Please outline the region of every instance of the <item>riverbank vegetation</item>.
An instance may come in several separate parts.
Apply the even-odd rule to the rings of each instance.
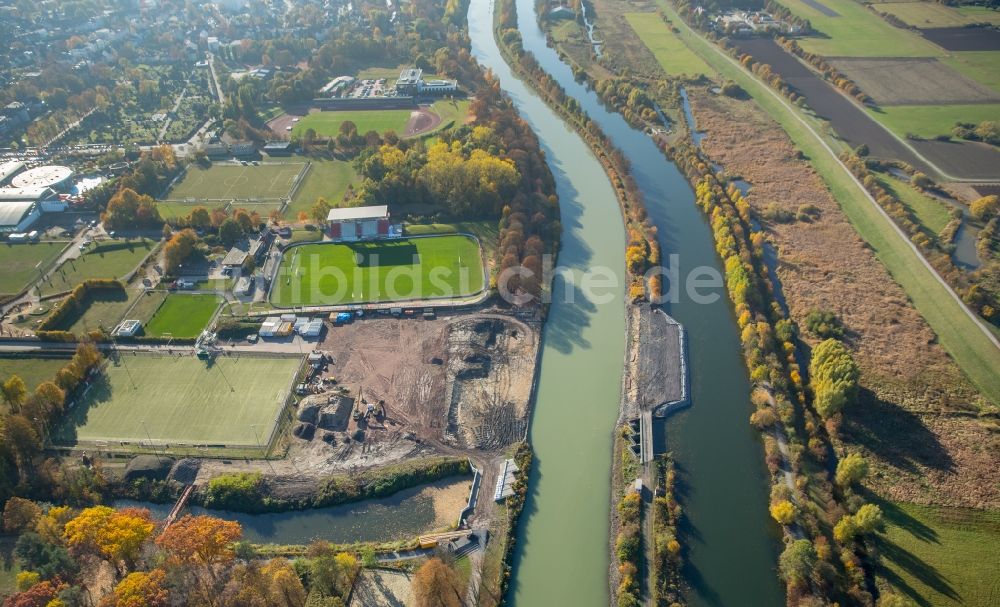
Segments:
[[[166,526],[153,519],[147,509],[94,506],[80,510],[12,497],[3,508],[3,524],[5,532],[19,534],[14,551],[20,567],[16,591],[5,600],[4,607],[83,607],[94,604],[91,597],[102,597],[100,604],[107,607],[165,607],[180,603],[195,607],[303,607],[307,605],[342,605],[349,597],[363,561],[372,556],[339,550],[326,542],[316,541],[292,561],[279,557],[266,558],[242,538],[241,524],[208,516],[185,516]]]
[[[644,275],[648,268],[660,265],[660,251],[655,229],[648,222],[642,197],[630,173],[630,167],[626,158],[613,144],[597,123],[589,118],[576,100],[566,95],[565,91],[538,63],[532,54],[524,50],[517,26],[517,9],[513,0],[501,0],[496,7],[498,12],[496,35],[498,46],[511,68],[522,78],[565,120],[576,129],[578,133],[591,147],[595,155],[604,168],[615,191],[625,221],[627,234],[626,265],[630,279],[629,296],[634,302],[643,299],[648,293],[650,298],[658,298],[662,292],[661,277],[656,275],[645,285]],[[638,102],[631,106],[634,110],[643,104]]]
[[[249,513],[276,512],[333,506],[370,499],[385,497],[404,489],[443,479],[452,476],[471,474],[470,462],[465,458],[437,457],[407,461],[402,463],[370,469],[357,474],[328,476],[319,480],[317,491],[301,495],[283,495],[272,479],[259,473],[242,473],[218,476],[209,481],[202,492],[196,493],[194,500],[207,508]]]
[[[678,526],[682,511],[675,492],[676,486],[676,472],[671,454],[666,454],[657,459],[655,467],[656,473],[651,513],[654,543],[652,569],[653,591],[655,604],[660,607],[679,607],[683,604],[681,568],[682,562],[682,547],[679,540]]]

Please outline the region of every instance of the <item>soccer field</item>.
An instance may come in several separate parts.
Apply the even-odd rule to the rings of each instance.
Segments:
[[[298,176],[306,166],[298,163],[275,163],[258,165],[214,164],[206,169],[191,166],[180,182],[175,185],[166,196],[167,200],[182,201],[193,199],[197,201],[219,201],[256,199],[263,200],[274,200],[288,196]]]
[[[105,441],[113,448],[120,442],[137,443],[151,440],[158,446],[202,445],[236,447],[256,447],[258,435],[262,445],[269,439],[301,361],[297,358],[217,357],[212,363],[192,356],[155,356],[126,353],[117,361],[109,361],[104,374],[88,391],[82,401],[69,411],[65,421],[54,434],[54,443],[70,445]]]
[[[381,134],[387,130],[393,130],[398,134],[402,135],[411,115],[411,110],[405,109],[392,109],[390,110],[362,110],[314,112],[302,118],[294,127],[292,133],[293,137],[300,137],[309,129],[313,129],[317,135],[324,138],[338,136],[341,124],[349,120],[354,123],[359,134],[364,134],[369,131],[375,131]]]
[[[334,305],[467,296],[480,292],[484,287],[484,273],[479,244],[473,238],[459,235],[385,241],[335,244],[331,243],[308,244],[290,248],[284,253],[270,293],[270,301],[274,306]]]
[[[159,337],[169,334],[175,338],[193,338],[198,336],[211,319],[220,303],[219,297],[211,294],[192,294],[170,293],[147,324],[145,328],[145,335]]]

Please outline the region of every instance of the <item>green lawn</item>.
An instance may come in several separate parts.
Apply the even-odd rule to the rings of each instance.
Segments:
[[[269,162],[260,165],[222,164],[213,164],[206,169],[191,164],[182,180],[171,189],[166,198],[171,200],[226,201],[237,199],[265,199],[272,200],[287,197],[294,184],[296,178],[304,168],[304,163],[278,162]]]
[[[76,317],[70,316],[60,329],[79,335],[92,331],[102,329],[110,331],[122,320],[124,315],[142,293],[141,289],[127,289],[123,293],[111,294],[104,293],[100,298],[88,297],[83,313]]]
[[[11,375],[17,375],[24,381],[29,391],[33,391],[37,385],[45,381],[53,381],[57,372],[69,363],[69,358],[37,358],[15,357],[0,357],[0,382],[6,381]]]
[[[885,106],[877,109],[867,108],[868,113],[876,120],[900,137],[906,137],[909,132],[925,138],[932,138],[938,135],[946,134],[950,135],[956,122],[965,122],[977,124],[987,120],[1000,120],[1000,104],[971,104],[969,105],[931,105],[909,106]]]
[[[945,203],[923,193],[904,181],[889,175],[884,174],[877,177],[879,182],[893,195],[912,211],[919,223],[929,231],[931,236],[937,235],[951,220],[950,212],[952,208]]]
[[[1000,544],[1000,512],[926,506],[904,503],[881,503],[887,523],[886,533],[877,543],[882,562],[877,574],[879,588],[892,587],[896,593],[907,596],[918,604],[936,607],[992,607],[1000,603],[1000,586],[997,575],[999,565],[997,548]]]
[[[284,307],[307,305],[337,305],[351,303],[377,302],[446,297],[463,297],[480,292],[485,286],[479,247],[473,239],[461,236],[439,236],[388,241],[339,244],[326,243],[302,245],[285,250],[270,295],[271,304]]]
[[[172,293],[165,300],[145,327],[145,336],[161,337],[169,333],[175,338],[193,338],[198,336],[205,328],[220,305],[220,298],[213,294],[192,294]]]
[[[715,74],[714,70],[684,44],[656,14],[650,13],[625,13],[625,18],[645,45],[654,55],[660,65],[667,74],[674,76],[685,74],[694,76],[700,74],[711,76]]]
[[[882,3],[877,6],[879,12],[888,13],[900,19],[906,24],[919,28],[962,27],[969,24],[985,22],[995,24],[1000,24],[1000,11],[987,9],[983,6],[951,7],[931,1],[921,2],[904,2]]]
[[[817,0],[840,16],[830,17],[811,7],[801,0],[777,0],[796,15],[809,20],[814,30],[820,32],[824,37],[806,37],[799,40],[802,49],[828,57],[881,57],[888,56],[905,57],[938,56],[945,54],[943,50],[911,31],[894,27],[860,3],[853,0]]]
[[[809,127],[803,116],[768,87],[739,67],[737,63],[693,31],[678,16],[667,0],[656,0],[658,4],[680,28],[682,40],[711,64],[722,76],[733,80],[748,92],[765,111],[782,126],[822,178],[859,234],[872,248],[876,255],[907,294],[916,308],[935,332],[941,344],[986,398],[995,404],[1000,404],[1000,350],[948,291],[922,263],[920,257],[894,229],[891,224],[865,196],[862,189],[835,157],[822,145],[816,130]]]
[[[43,295],[70,291],[84,280],[105,278],[112,279],[121,278],[133,271],[153,250],[155,243],[150,240],[141,240],[104,242],[90,245],[86,251],[75,260],[68,260],[50,274],[48,281],[41,283],[41,290]]]
[[[310,169],[287,209],[284,216],[291,220],[295,220],[299,212],[311,213],[311,208],[318,198],[323,197],[333,205],[341,202],[350,185],[357,183],[358,176],[350,162],[341,160],[314,160]]]
[[[438,128],[430,132],[436,132],[454,126],[461,126],[465,121],[469,114],[469,110],[471,103],[468,99],[441,99],[432,104],[431,109],[440,116],[442,120]]]
[[[488,220],[458,222],[446,223],[416,224],[405,224],[405,234],[413,236],[421,235],[465,233],[474,235],[479,239],[487,258],[492,260],[499,245],[499,224],[497,220],[488,219]]]
[[[219,357],[210,363],[191,356],[156,356],[125,353],[119,361],[110,361],[104,374],[87,392],[85,400],[72,409],[54,435],[54,443],[71,445],[80,442],[106,441],[110,443],[147,441],[147,434],[156,443],[176,446],[180,443],[251,447],[256,444],[254,425],[262,443],[268,439],[300,363],[298,358]]]
[[[362,134],[373,130],[381,134],[387,130],[392,130],[400,134],[404,132],[411,113],[407,108],[398,110],[363,110],[314,112],[302,118],[294,127],[292,133],[293,138],[302,136],[307,129],[313,129],[320,138],[337,137],[342,122],[351,121],[356,125],[358,133]]]
[[[68,243],[61,242],[45,242],[30,244],[0,244],[0,266],[3,270],[0,274],[0,296],[17,294],[39,276],[39,268],[43,271],[48,269]]]

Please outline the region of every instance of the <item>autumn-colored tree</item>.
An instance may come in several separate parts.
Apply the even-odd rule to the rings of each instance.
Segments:
[[[816,552],[812,543],[806,539],[799,539],[788,544],[779,559],[779,571],[783,579],[792,586],[801,586],[808,580],[816,561]]]
[[[114,607],[167,607],[170,603],[168,590],[164,587],[165,573],[162,569],[154,569],[149,572],[134,572],[127,575],[114,589]]]
[[[40,506],[34,502],[30,500],[15,496],[8,499],[4,507],[3,514],[3,529],[6,533],[17,534],[26,529],[33,527],[42,516],[42,510]]]
[[[319,197],[311,208],[312,217],[317,223],[322,223],[326,221],[332,206],[327,202],[325,198]]]
[[[219,238],[224,246],[231,247],[244,236],[244,230],[239,223],[234,219],[230,218],[223,221],[219,228]]]
[[[98,506],[85,509],[77,516],[65,525],[64,536],[69,546],[80,551],[93,550],[116,562],[121,561],[130,564],[135,561],[143,544],[152,534],[155,527],[152,521],[148,510],[137,508],[125,508],[119,511],[105,506]]]
[[[770,506],[770,514],[775,521],[782,525],[788,525],[793,522],[796,514],[796,508],[789,500],[782,500],[775,503]]]
[[[848,401],[852,399],[857,391],[859,370],[851,354],[842,342],[831,338],[822,342],[813,349],[810,365],[810,374],[815,393],[815,406],[818,413],[826,419],[841,411]]]
[[[48,542],[52,544],[57,545],[62,542],[65,526],[73,517],[73,512],[71,508],[67,506],[52,506],[44,515],[39,518],[35,524],[35,529],[38,534]]]
[[[252,230],[254,226],[254,222],[249,212],[243,208],[238,208],[233,215],[233,219],[240,227],[244,232],[248,232]]]
[[[150,196],[140,194],[130,187],[124,187],[109,200],[106,210],[102,215],[102,220],[106,228],[113,230],[157,226],[163,223],[155,202]]]
[[[868,464],[864,457],[858,453],[851,453],[840,460],[837,465],[835,478],[838,485],[842,487],[848,487],[861,481],[868,474]]]
[[[47,607],[55,601],[60,591],[68,587],[66,584],[56,581],[50,581],[46,580],[34,585],[27,590],[10,596],[4,602],[4,607]]]
[[[286,559],[272,559],[261,570],[264,577],[268,581],[267,594],[271,604],[275,607],[304,607],[306,600],[306,593],[302,583],[291,564]]]
[[[459,607],[463,604],[464,596],[464,589],[457,573],[439,558],[431,558],[415,573],[412,583],[412,588],[418,607]]]
[[[187,222],[192,228],[201,229],[207,228],[211,226],[211,217],[207,208],[201,206],[197,206],[191,210],[187,218]]]
[[[165,270],[169,274],[176,272],[180,265],[190,256],[199,240],[196,233],[190,229],[186,229],[175,233],[164,247]]]
[[[27,388],[24,381],[17,375],[11,375],[0,387],[4,400],[12,411],[17,414],[27,395]]]
[[[977,219],[983,221],[987,221],[1000,214],[1000,196],[996,195],[990,195],[979,198],[970,204],[970,213]]]
[[[186,515],[175,522],[156,538],[156,544],[162,548],[173,557],[183,562],[210,564],[229,561],[233,558],[232,544],[242,538],[242,530],[239,523],[206,516],[196,516]]]
[[[23,476],[31,466],[33,457],[41,451],[41,441],[34,424],[21,414],[7,416],[3,421],[2,431],[0,434],[3,444],[9,448],[15,459],[19,472]]]
[[[54,414],[62,412],[65,400],[65,392],[57,385],[53,382],[49,381],[45,381],[38,385],[31,397],[39,406],[44,413],[50,416]]]

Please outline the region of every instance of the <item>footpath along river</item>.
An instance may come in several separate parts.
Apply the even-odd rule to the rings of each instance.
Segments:
[[[597,266],[611,268],[619,277],[617,288],[600,290],[607,299],[593,302],[559,279],[546,328],[530,439],[538,458],[515,556],[511,601],[520,607],[557,605],[594,606],[607,604],[609,482],[612,432],[617,414],[624,348],[623,269],[624,239],[621,216],[609,181],[583,141],[523,83],[515,78],[501,56],[493,36],[493,1],[472,0],[468,18],[474,56],[492,70],[538,135],[557,182],[564,232],[559,264],[580,273]],[[674,454],[681,475],[679,493],[686,520],[682,531],[690,605],[782,605],[785,599],[774,569],[781,537],[767,515],[768,480],[760,440],[749,424],[749,387],[735,320],[723,288],[700,289],[701,295],[716,295],[711,302],[695,302],[683,286],[699,267],[722,273],[708,224],[694,204],[692,188],[647,136],[627,125],[620,116],[605,109],[594,93],[574,80],[571,71],[548,46],[534,16],[534,0],[517,0],[520,30],[525,47],[604,130],[629,159],[652,220],[658,229],[665,262],[678,270],[677,298],[666,310],[687,328],[693,407],[667,420],[656,439]]]

